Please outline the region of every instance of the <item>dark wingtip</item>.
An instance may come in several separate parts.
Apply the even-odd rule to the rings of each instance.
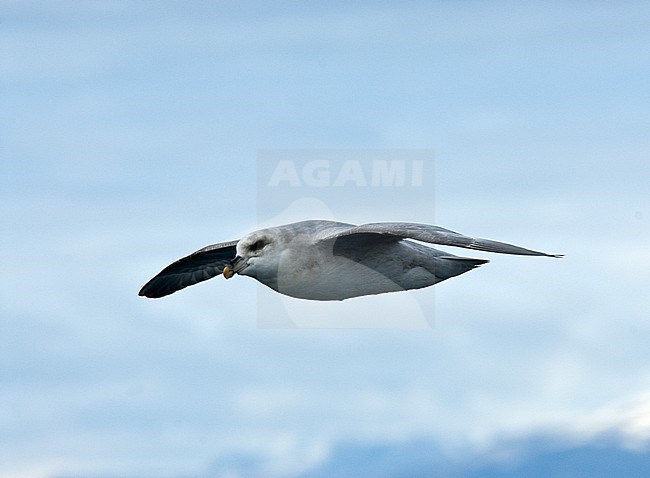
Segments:
[[[143,297],[153,298],[147,290],[146,291],[147,287],[145,286],[139,291],[138,296]]]
[[[139,292],[137,296],[143,297],[152,298],[159,298],[169,294],[172,292],[167,292],[163,289],[159,287],[152,287],[151,280],[149,283],[145,284]]]
[[[171,293],[162,293],[144,292],[140,291],[139,296],[141,297],[145,297],[151,299],[155,299],[163,297],[170,294]]]

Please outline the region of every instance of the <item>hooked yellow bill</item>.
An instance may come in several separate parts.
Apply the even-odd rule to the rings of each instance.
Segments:
[[[231,278],[234,274],[235,273],[230,267],[226,266],[223,270],[223,276],[227,279]]]

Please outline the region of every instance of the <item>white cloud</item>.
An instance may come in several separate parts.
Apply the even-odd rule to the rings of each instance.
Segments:
[[[615,437],[625,446],[632,449],[647,450],[650,446],[650,394],[646,392],[636,394],[620,399],[588,412],[582,416],[578,417],[567,426],[567,434],[579,440],[592,440],[599,437]]]

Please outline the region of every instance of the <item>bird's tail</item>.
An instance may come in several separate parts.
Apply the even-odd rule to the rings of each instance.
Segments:
[[[490,260],[469,258],[450,255],[439,257],[437,259],[434,273],[439,282],[462,274],[489,262]]]

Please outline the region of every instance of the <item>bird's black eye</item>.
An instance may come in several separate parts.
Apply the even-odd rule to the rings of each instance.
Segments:
[[[262,239],[260,239],[250,245],[249,249],[252,251],[256,251],[260,250],[266,245],[266,241]]]

